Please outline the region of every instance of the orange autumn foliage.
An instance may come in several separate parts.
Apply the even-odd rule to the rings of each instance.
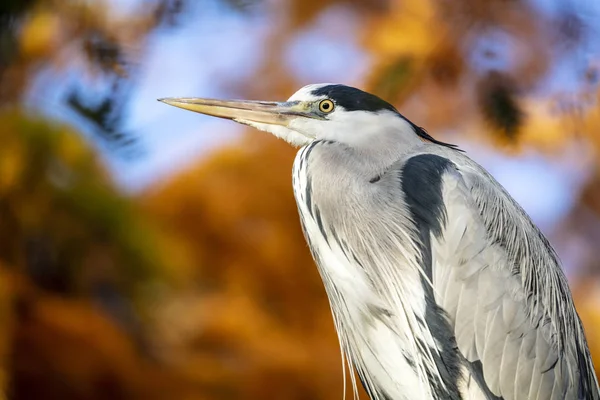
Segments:
[[[158,190],[145,196],[146,212],[157,217],[162,229],[185,238],[197,268],[182,294],[176,294],[157,313],[165,318],[158,318],[158,332],[169,332],[170,341],[158,347],[173,346],[165,353],[178,355],[173,362],[176,368],[186,368],[197,380],[206,381],[237,398],[327,399],[342,392],[341,360],[327,302],[320,279],[302,236],[290,184],[290,168],[294,153],[285,143],[253,135],[246,138],[243,146],[226,149],[198,167],[185,172]]]
[[[43,77],[53,77],[75,68],[81,75],[83,90],[95,101],[100,95],[91,88],[104,84],[112,95],[124,84],[134,86],[153,36],[161,34],[182,7],[192,17],[203,8],[184,0],[147,0],[133,13],[126,14],[112,1],[6,0],[0,6],[0,46],[0,399],[281,399],[337,399],[343,391],[341,358],[323,286],[302,236],[291,188],[291,166],[295,151],[287,145],[258,132],[249,132],[238,141],[193,164],[186,170],[133,196],[120,193],[103,165],[98,149],[127,136],[110,122],[108,111],[127,111],[127,92],[95,108],[71,98],[58,103],[100,131],[61,123],[40,114],[47,102]],[[441,140],[450,131],[455,139],[510,152],[537,151],[549,159],[582,142],[581,162],[588,162],[588,172],[569,212],[551,234],[552,243],[578,248],[573,288],[595,360],[600,359],[600,334],[594,329],[600,315],[597,285],[600,200],[600,151],[598,88],[594,83],[594,59],[582,67],[582,85],[571,92],[551,96],[538,92],[550,70],[584,39],[585,29],[577,30],[583,22],[566,12],[557,21],[541,16],[527,1],[357,0],[290,0],[261,3],[226,1],[228,7],[239,3],[239,18],[245,18],[242,2],[274,18],[263,38],[261,60],[254,74],[232,85],[248,98],[285,99],[301,85],[282,55],[325,14],[331,23],[320,34],[333,41],[340,39],[344,10],[355,18],[353,33],[358,47],[368,58],[370,69],[363,82],[350,82],[383,96]],[[510,62],[503,68],[483,68],[474,59],[492,63],[507,55],[481,45],[480,39],[499,32],[507,36]]]

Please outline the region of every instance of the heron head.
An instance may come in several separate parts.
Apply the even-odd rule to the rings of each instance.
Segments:
[[[313,84],[301,88],[285,102],[230,100],[222,100],[198,98],[168,98],[159,100],[168,104],[188,110],[231,120],[269,132],[295,146],[303,146],[314,140],[329,140],[344,143],[350,146],[361,146],[393,135],[418,139],[417,127],[401,115],[392,105],[376,96],[355,88],[338,84]]]

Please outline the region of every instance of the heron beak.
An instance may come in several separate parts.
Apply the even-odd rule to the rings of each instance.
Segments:
[[[242,123],[252,122],[273,125],[278,125],[287,126],[291,120],[297,117],[302,117],[317,118],[317,116],[311,113],[309,105],[302,102],[275,102],[255,101],[233,100],[225,100],[194,98],[165,98],[158,100],[167,104],[184,109],[221,118],[230,119]]]

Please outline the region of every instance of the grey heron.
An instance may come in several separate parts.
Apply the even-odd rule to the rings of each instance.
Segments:
[[[185,98],[160,99],[166,103],[188,110],[232,120],[272,134],[300,148],[293,164],[292,183],[304,234],[326,289],[342,353],[342,364],[355,370],[372,400],[425,399],[600,399],[599,389],[584,331],[558,258],[552,246],[519,205],[492,176],[454,145],[440,142],[399,113],[394,106],[372,94],[340,84],[314,84],[301,89],[285,102],[274,102]],[[351,372],[355,397],[357,385]]]

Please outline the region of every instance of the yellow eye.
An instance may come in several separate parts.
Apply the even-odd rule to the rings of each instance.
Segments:
[[[324,113],[331,113],[334,109],[334,105],[333,101],[326,99],[324,100],[322,100],[319,104],[319,110]]]

